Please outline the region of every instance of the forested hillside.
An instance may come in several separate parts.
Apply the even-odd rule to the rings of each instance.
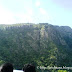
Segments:
[[[6,25],[0,25],[0,64],[4,63],[5,62],[9,62],[13,63],[14,67],[14,68],[18,69],[22,69],[23,65],[28,63],[32,63],[36,65],[37,66],[62,66],[60,67],[64,66],[68,66],[68,67],[72,66],[72,29],[70,27],[66,26],[54,26],[47,23],[33,24],[30,23],[26,24],[22,24]]]

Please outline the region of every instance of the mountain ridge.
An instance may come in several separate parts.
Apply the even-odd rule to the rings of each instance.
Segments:
[[[72,58],[71,54],[72,50],[72,29],[70,27],[66,26],[54,26],[47,23],[33,24],[29,23],[31,24],[24,24],[26,23],[22,24],[8,25],[0,25],[0,58],[1,64],[5,62],[9,62],[13,63],[15,68],[21,69],[22,68],[24,64],[28,63],[32,63],[36,65],[37,66],[70,66],[68,67],[72,66],[72,62],[71,64]]]

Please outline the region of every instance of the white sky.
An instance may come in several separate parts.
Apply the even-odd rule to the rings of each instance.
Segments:
[[[72,27],[72,1],[70,0],[0,0],[0,24],[11,24],[20,23],[29,22],[38,23],[43,22],[41,23],[45,22],[43,23],[49,23],[55,25],[60,25],[60,26],[64,25]]]

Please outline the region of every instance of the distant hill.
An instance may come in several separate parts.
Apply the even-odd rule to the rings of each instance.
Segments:
[[[23,65],[27,63],[32,63],[36,65],[37,66],[68,66],[68,67],[72,66],[72,29],[70,27],[66,26],[54,26],[47,23],[34,24],[32,23],[28,24],[30,23],[22,23],[22,24],[6,25],[0,25],[0,64],[1,64],[5,62],[9,62],[13,63],[14,67],[14,68],[18,69],[22,69]]]

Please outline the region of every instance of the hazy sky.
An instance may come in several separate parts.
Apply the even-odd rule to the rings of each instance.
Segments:
[[[7,24],[20,23],[29,22],[38,23],[42,22],[41,23],[45,22],[43,23],[50,23],[50,24],[63,26],[64,25],[72,27],[72,0],[0,0],[0,24]]]

